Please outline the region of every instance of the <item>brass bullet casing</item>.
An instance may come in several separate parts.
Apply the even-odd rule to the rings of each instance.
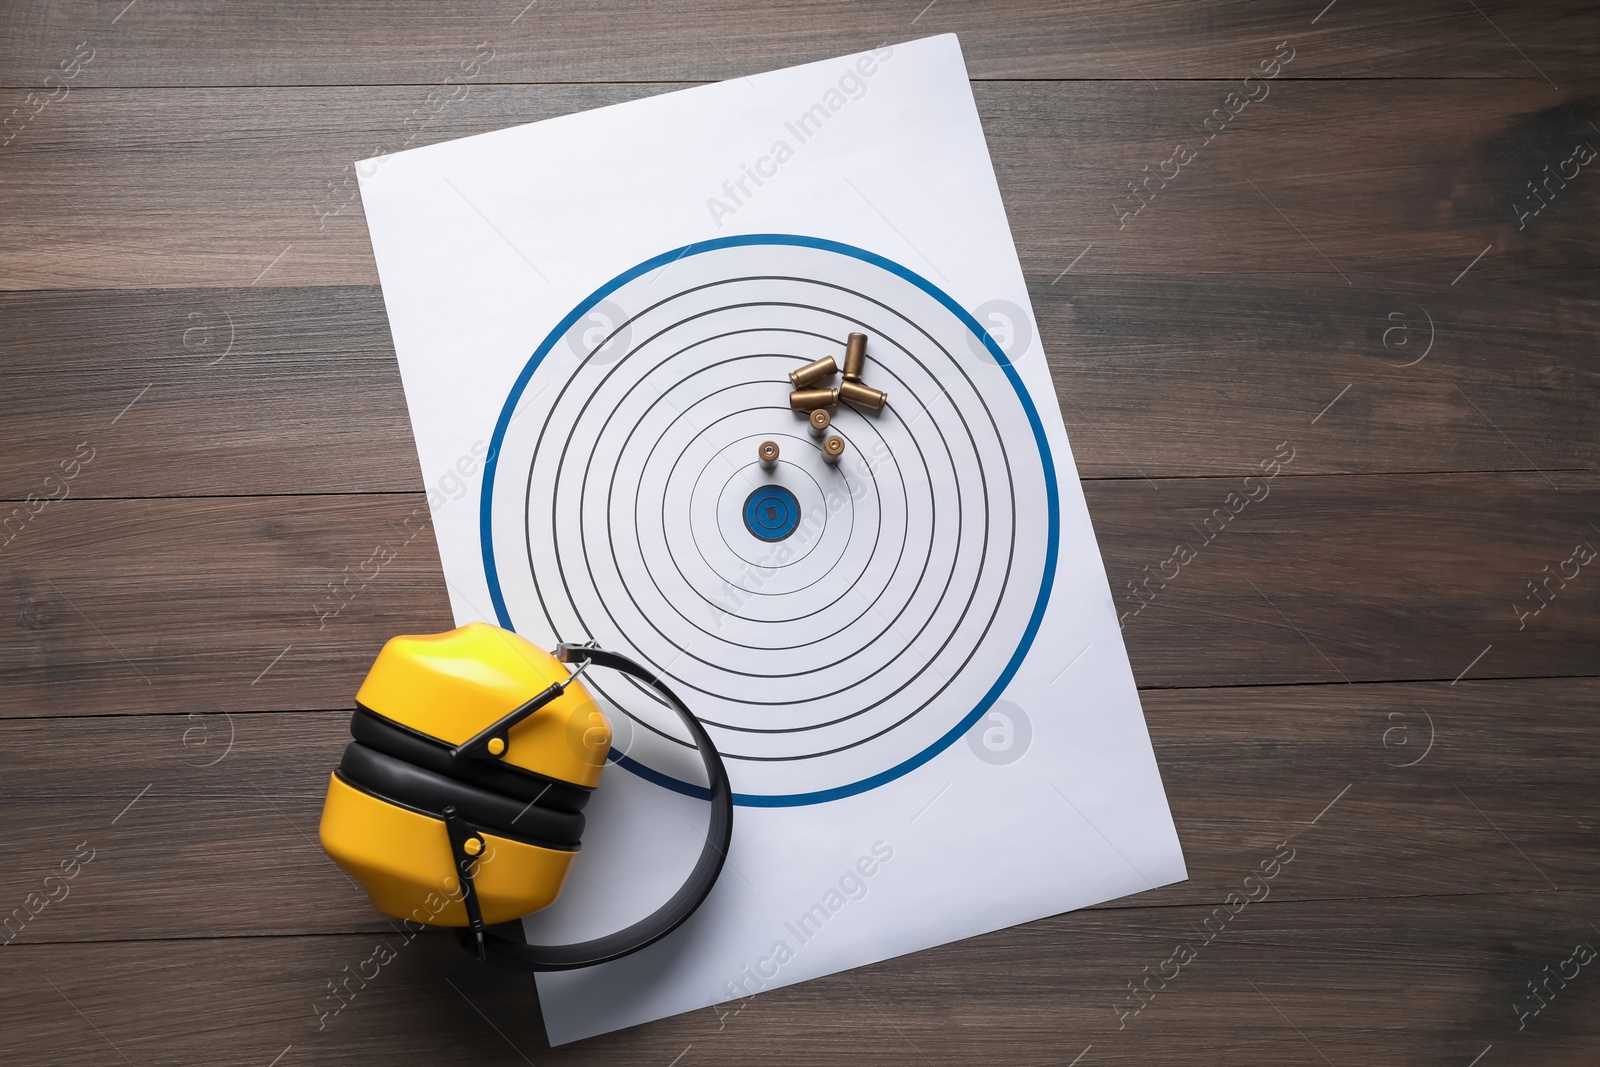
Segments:
[[[862,376],[866,355],[867,335],[860,333],[852,333],[848,335],[843,371],[844,380],[851,382],[859,382]]]
[[[789,374],[793,387],[797,390],[801,390],[817,382],[832,378],[838,371],[838,366],[832,356],[826,356],[801,367]]]
[[[815,436],[820,436],[831,426],[831,417],[825,408],[817,408],[811,411],[808,421],[811,432]]]
[[[840,395],[838,389],[808,389],[791,391],[789,398],[791,409],[795,411],[806,412],[820,408],[831,408],[836,406]]]
[[[822,447],[824,460],[830,463],[837,463],[844,452],[846,447],[844,439],[836,435],[830,435],[825,440]]]
[[[759,460],[763,466],[770,467],[775,464],[779,456],[779,447],[775,442],[768,440],[761,443],[758,450]]]
[[[881,410],[886,404],[886,393],[853,380],[845,379],[837,391],[840,398],[858,406],[876,411]]]

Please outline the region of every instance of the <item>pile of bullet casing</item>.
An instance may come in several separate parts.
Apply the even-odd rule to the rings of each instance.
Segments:
[[[842,382],[836,387],[819,384],[831,381],[841,370],[832,356],[826,356],[805,365],[790,373],[792,388],[789,399],[791,410],[808,413],[809,426],[814,435],[823,436],[831,424],[830,411],[842,400],[869,411],[881,411],[886,405],[886,393],[865,384],[862,379],[866,358],[867,335],[852,332],[847,339]],[[827,435],[823,443],[823,456],[829,463],[836,463],[844,451],[844,440],[836,435]]]

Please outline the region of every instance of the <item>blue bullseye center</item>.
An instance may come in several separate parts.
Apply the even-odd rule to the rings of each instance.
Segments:
[[[781,486],[769,484],[753,490],[743,506],[743,520],[750,533],[761,541],[774,542],[788,538],[799,527],[800,507],[797,499],[792,492]]]

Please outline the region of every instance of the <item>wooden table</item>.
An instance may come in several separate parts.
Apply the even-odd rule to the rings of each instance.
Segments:
[[[1600,177],[1575,146],[1600,147],[1600,16],[1566,2],[1016,3],[561,4],[66,2],[16,2],[1,11],[0,316],[4,621],[0,647],[0,907],[11,916],[0,958],[0,1061],[22,1064],[842,1063],[1175,1064],[1584,1063],[1600,1062],[1599,900],[1600,570],[1600,356]],[[326,774],[339,755],[354,690],[385,637],[451,625],[432,532],[405,521],[426,510],[351,160],[948,30],[959,32],[1185,852],[1187,883],[548,1052],[528,977],[481,969],[438,936],[403,942],[321,852],[314,838]],[[331,588],[383,546],[396,556],[333,616]],[[1293,453],[1264,498],[1232,504],[1262,462]],[[1246,876],[1288,850],[1267,899],[1242,903]],[[1245,80],[1280,55],[1276,78]]]

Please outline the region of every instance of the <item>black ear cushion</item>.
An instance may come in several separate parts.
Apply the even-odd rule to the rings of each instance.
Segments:
[[[543,807],[574,813],[580,812],[593,792],[590,788],[542,775],[503,763],[476,759],[458,762],[450,756],[448,745],[383,717],[367,708],[358,708],[352,716],[351,733],[354,739],[365,746],[444,776]]]
[[[439,817],[445,807],[453,805],[462,818],[480,829],[541,846],[562,849],[577,849],[585,823],[583,814],[558,811],[459,782],[353,741],[346,749],[338,772],[349,783],[379,797]]]

